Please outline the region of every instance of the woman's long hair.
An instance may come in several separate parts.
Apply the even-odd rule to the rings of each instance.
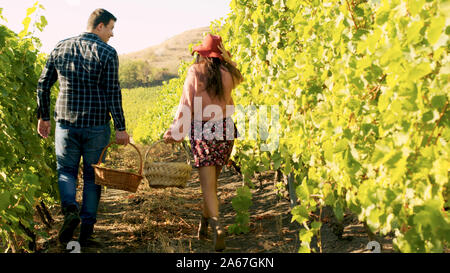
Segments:
[[[201,57],[197,53],[196,62],[194,62],[198,64],[203,63],[206,65],[206,79],[200,79],[206,83],[206,89],[210,96],[217,97],[221,100],[224,96],[224,92],[223,88],[221,71],[220,69],[222,65],[231,73],[233,82],[233,89],[244,80],[239,70],[232,65],[217,58]]]

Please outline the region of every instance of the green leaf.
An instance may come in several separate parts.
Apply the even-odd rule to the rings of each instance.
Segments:
[[[26,212],[27,211],[25,207],[26,206],[21,205],[17,205],[16,208],[18,210],[22,212]]]
[[[408,0],[408,9],[411,15],[414,16],[418,14],[422,9],[425,3],[425,0]]]
[[[19,219],[14,211],[9,212],[11,213],[5,215],[5,218],[10,221],[13,225],[16,224],[18,224],[20,220]]]
[[[440,111],[444,106],[447,100],[447,97],[444,95],[437,95],[432,98],[431,103],[432,107],[439,110]]]
[[[289,9],[294,11],[295,10],[296,10],[299,5],[299,2],[296,0],[287,0],[286,5]]]
[[[309,218],[309,214],[307,209],[303,206],[297,206],[292,209],[291,213],[293,216],[291,222],[297,221],[298,223],[302,224],[308,220]]]
[[[432,172],[435,176],[435,180],[438,185],[444,186],[449,181],[448,176],[448,167],[446,168],[450,163],[447,159],[447,161],[443,160],[437,160],[433,163],[433,167]],[[448,196],[444,196],[444,199],[448,201],[449,203],[450,199],[450,190],[448,189],[447,188]]]
[[[385,113],[384,112],[388,107],[390,102],[391,92],[382,92],[378,100],[378,108],[381,113]]]
[[[313,221],[311,224],[311,228],[314,230],[320,230],[320,229],[322,225],[322,223],[317,221]]]
[[[37,8],[34,6],[35,7],[28,8],[27,11],[27,16],[26,14],[27,17],[34,13],[35,12]]]
[[[301,229],[299,233],[299,239],[301,242],[305,242],[309,244],[310,243],[313,236],[314,236],[314,232],[311,230]]]
[[[432,18],[431,23],[426,33],[428,41],[431,45],[434,45],[439,39],[441,35],[444,30],[445,24],[445,17],[440,17],[436,18]]]
[[[413,22],[408,28],[407,33],[407,41],[408,43],[412,43],[414,44],[420,41],[420,30],[422,29],[424,22],[422,21],[415,21],[417,22]]]
[[[344,210],[342,205],[341,202],[338,201],[334,207],[333,210],[336,217],[339,222],[342,222],[344,218]]]
[[[427,122],[432,120],[433,118],[433,112],[431,111],[427,111],[429,112],[424,113],[422,117],[422,122],[427,123]]]
[[[297,197],[301,200],[308,200],[310,195],[310,193],[307,184],[307,178],[305,177],[302,182],[296,189],[296,193]]]
[[[420,79],[431,72],[432,70],[430,64],[426,62],[424,62],[419,64],[412,69],[408,75],[408,80],[411,81],[416,81]]]
[[[387,166],[391,168],[395,168],[397,162],[402,158],[403,154],[400,150],[399,152],[394,153],[389,159],[389,160],[386,161]]]
[[[298,252],[301,253],[311,253],[311,251],[309,243],[305,242],[302,242]]]
[[[0,211],[5,210],[10,204],[10,198],[11,196],[9,192],[4,192],[0,193]]]
[[[325,160],[330,161],[334,160],[333,159],[333,153],[334,147],[331,141],[326,141],[323,145],[324,156]]]
[[[388,21],[390,13],[388,12],[390,11],[386,11],[379,13],[376,18],[376,22],[378,25],[382,25]]]
[[[381,210],[377,209],[373,209],[372,211],[371,209],[369,216],[368,214],[367,223],[368,227],[370,228],[372,232],[376,231],[380,226],[380,218],[382,215],[382,214]]]
[[[274,170],[278,170],[279,169],[282,162],[282,158],[279,153],[275,153],[272,158],[274,164],[273,167]]]
[[[357,7],[354,9],[354,13],[355,12],[357,16],[362,17],[364,16],[364,10],[361,8]]]
[[[344,139],[340,139],[336,144],[335,147],[334,152],[337,153],[346,151],[348,148],[348,140]]]
[[[23,21],[22,23],[24,27],[24,29],[20,32],[19,37],[23,38],[24,36],[28,34],[28,32],[29,26],[31,22],[31,18],[30,17],[26,17]],[[20,75],[22,74],[18,74],[18,76]]]

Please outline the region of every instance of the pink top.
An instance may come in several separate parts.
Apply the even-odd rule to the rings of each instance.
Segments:
[[[227,69],[222,66],[221,68],[221,72],[224,95],[223,99],[210,97],[206,89],[206,81],[205,74],[206,64],[193,64],[188,70],[177,112],[176,112],[174,121],[171,126],[168,133],[173,135],[174,139],[179,139],[172,134],[175,133],[171,131],[179,126],[179,132],[182,136],[182,139],[187,134],[193,120],[200,120],[205,121],[214,120],[220,120],[224,118],[229,117],[234,113],[234,102],[231,95],[231,92],[233,88],[233,81],[231,73]],[[185,114],[187,117],[190,113],[190,118],[185,118]],[[184,127],[185,125],[187,127],[185,132]]]

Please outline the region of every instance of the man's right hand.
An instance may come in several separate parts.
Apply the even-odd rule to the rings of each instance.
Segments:
[[[117,131],[116,129],[116,143],[121,145],[125,145],[125,146],[130,143],[130,138],[127,132],[125,131]]]

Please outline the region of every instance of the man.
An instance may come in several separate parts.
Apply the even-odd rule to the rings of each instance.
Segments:
[[[130,140],[125,128],[125,120],[122,107],[122,99],[118,73],[118,55],[114,48],[106,44],[113,35],[113,30],[117,19],[110,13],[103,9],[97,9],[90,15],[86,32],[76,37],[70,38],[59,42],[51,53],[38,83],[37,91],[38,95],[38,132],[42,137],[47,138],[51,131],[50,116],[50,88],[59,78],[60,90],[56,103],[54,117],[56,121],[55,138],[55,148],[57,161],[58,183],[61,200],[61,205],[64,216],[64,223],[58,235],[60,242],[65,246],[72,238],[75,230],[81,221],[79,240],[82,247],[94,241],[92,236],[101,192],[101,186],[95,184],[94,170],[91,165],[97,163],[102,151],[110,141],[110,113],[113,119],[116,132],[116,142],[126,146]],[[82,207],[76,201],[76,188],[78,171],[81,157],[83,157],[83,174],[84,182]]]

